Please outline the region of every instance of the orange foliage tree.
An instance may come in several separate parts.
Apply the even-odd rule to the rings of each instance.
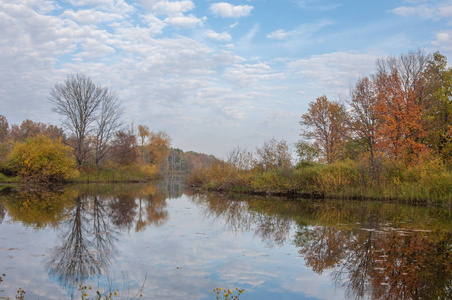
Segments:
[[[303,127],[301,136],[307,139],[315,139],[314,145],[320,152],[323,156],[325,161],[329,163],[333,162],[340,158],[347,136],[349,129],[347,125],[348,116],[345,106],[335,101],[329,101],[325,95],[317,98],[316,101],[309,103],[309,108],[307,113],[302,115],[300,123]]]
[[[425,135],[422,125],[421,120],[422,113],[421,106],[418,102],[416,91],[412,89],[404,87],[401,78],[397,69],[393,69],[390,74],[381,72],[376,77],[376,83],[378,96],[378,102],[376,106],[376,110],[380,125],[377,134],[379,141],[378,145],[381,151],[385,152],[390,158],[396,161],[417,162],[421,155],[428,153],[428,148],[422,143],[422,139]]]

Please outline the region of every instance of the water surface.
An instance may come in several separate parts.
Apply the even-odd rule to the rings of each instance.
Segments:
[[[78,285],[89,285],[102,292],[112,289],[131,296],[141,292],[143,299],[215,299],[214,288],[245,288],[242,299],[452,299],[452,213],[449,208],[409,206],[383,202],[327,200],[291,200],[276,198],[236,197],[214,194],[184,194],[182,182],[165,181],[157,185],[73,186],[54,191],[31,189],[7,188],[0,191],[0,275],[5,274],[0,285],[0,297],[14,297],[17,289],[22,287],[26,292],[26,299],[81,299]]]

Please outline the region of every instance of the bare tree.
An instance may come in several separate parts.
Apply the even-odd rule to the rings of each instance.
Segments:
[[[117,101],[117,98],[112,92],[109,97],[104,98],[100,105],[99,116],[96,121],[97,125],[96,131],[95,148],[95,160],[96,166],[104,158],[109,149],[109,144],[111,140],[115,134],[122,124],[120,120],[123,111]]]
[[[273,138],[268,141],[266,141],[262,147],[256,149],[257,154],[258,158],[258,164],[262,166],[266,170],[275,170],[286,169],[292,166],[291,159],[291,155],[289,149],[289,144],[283,139],[279,141]]]
[[[91,134],[96,137],[95,147],[96,163],[103,158],[108,149],[106,145],[118,127],[122,111],[117,102],[117,97],[114,93],[110,92],[108,88],[97,85],[88,77],[79,73],[69,75],[64,83],[57,83],[50,93],[49,99],[53,105],[52,111],[56,112],[64,117],[64,126],[73,134],[75,141],[74,150],[77,161],[79,165],[84,164],[92,155],[91,149],[86,141],[87,137]]]

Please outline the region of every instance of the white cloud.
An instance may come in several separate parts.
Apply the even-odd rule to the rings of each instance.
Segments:
[[[92,9],[90,10],[79,10],[75,12],[69,9],[62,14],[62,18],[63,17],[73,20],[79,24],[95,24],[103,22],[109,22],[117,20],[122,20],[123,16],[119,14],[113,13],[108,13]]]
[[[353,85],[359,77],[367,76],[375,72],[375,63],[379,56],[371,54],[346,52],[335,52],[321,55],[314,55],[306,59],[298,59],[288,64],[288,69],[305,78],[309,81],[309,88],[319,91],[320,89],[324,93],[328,92],[343,95],[348,95],[349,86]]]
[[[255,64],[236,64],[226,69],[223,76],[230,82],[234,85],[241,88],[248,87],[256,83],[270,79],[283,78],[284,74],[280,73],[273,72],[270,66],[264,63],[257,63]]]
[[[181,1],[158,1],[154,4],[152,6],[153,11],[157,14],[164,15],[170,15],[177,14],[185,12],[192,10],[195,6],[193,2],[190,0],[185,0]]]
[[[448,18],[452,17],[452,5],[448,2],[437,2],[428,4],[424,3],[413,3],[417,5],[409,6],[402,6],[389,10],[389,12],[405,17],[414,16],[418,16],[424,19],[433,19]]]
[[[267,35],[267,38],[274,39],[278,39],[280,40],[288,38],[288,37],[293,35],[297,33],[294,31],[286,32],[285,30],[281,29],[279,29]]]
[[[315,33],[328,26],[329,26],[335,23],[331,20],[325,19],[321,19],[311,23],[302,24],[293,30],[287,31],[283,29],[279,29],[270,33],[266,37],[270,39],[283,40],[287,39],[292,38],[293,43],[297,44],[301,42],[305,43],[309,38],[313,37]]]
[[[104,41],[97,39],[89,38],[84,42],[83,46],[85,51],[76,56],[88,59],[93,59],[91,60],[102,58],[110,54],[111,54],[115,53],[115,49],[107,45],[106,45]]]
[[[166,25],[164,22],[152,14],[148,14],[144,16],[145,21],[146,19],[148,30],[149,28],[149,33],[153,36],[161,33],[163,29]]]
[[[440,9],[439,8],[438,15],[439,17],[444,18],[448,18],[452,17],[452,5],[448,5],[450,6],[445,6]]]
[[[233,18],[242,17],[248,16],[250,14],[254,7],[253,6],[245,5],[241,5],[235,6],[229,3],[223,2],[219,2],[221,3],[215,3],[210,6],[210,9],[213,14],[218,16],[225,17]]]
[[[435,17],[435,11],[432,9],[424,5],[420,5],[420,6],[409,7],[405,6],[398,7],[391,10],[389,11],[397,15],[399,15],[405,17],[411,16],[413,15],[417,15],[424,19],[429,19]]]
[[[37,7],[37,9],[40,13],[45,14],[49,13],[58,8],[60,7],[51,1],[42,1],[41,3],[40,1],[40,6]]]
[[[434,44],[432,45],[438,46],[447,50],[452,50],[452,30],[448,31],[446,31],[437,33],[435,37],[436,38],[435,41],[431,42]]]
[[[94,7],[100,9],[107,10],[111,12],[115,12],[123,14],[127,14],[133,12],[135,8],[131,5],[125,2],[125,0],[70,0],[71,5],[75,7],[80,7],[84,6],[89,7]]]
[[[199,19],[195,17],[195,16],[191,14],[187,16],[181,14],[179,15],[170,16],[164,20],[166,22],[170,24],[175,27],[179,27],[192,28],[199,25],[199,26],[203,26],[203,23],[204,19]]]
[[[207,30],[205,34],[207,38],[218,41],[226,42],[231,40],[232,38],[230,34],[226,32],[218,33],[212,30]]]

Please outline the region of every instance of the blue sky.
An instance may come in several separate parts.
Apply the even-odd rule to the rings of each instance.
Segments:
[[[439,51],[452,61],[452,2],[420,0],[390,1],[276,0],[238,0],[232,1],[192,0],[171,1],[167,0],[68,0],[64,1],[36,0],[1,0],[0,8],[0,114],[5,115],[10,123],[19,124],[26,119],[60,125],[60,117],[51,112],[48,97],[50,89],[72,72],[82,72],[98,83],[115,90],[125,110],[126,124],[147,125],[154,131],[164,130],[173,138],[173,146],[224,157],[235,145],[251,150],[273,137],[293,143],[299,140],[299,117],[306,112],[309,102],[324,94],[331,100],[347,99],[350,88],[359,77],[375,72],[375,59],[398,55],[421,48],[428,52]]]

